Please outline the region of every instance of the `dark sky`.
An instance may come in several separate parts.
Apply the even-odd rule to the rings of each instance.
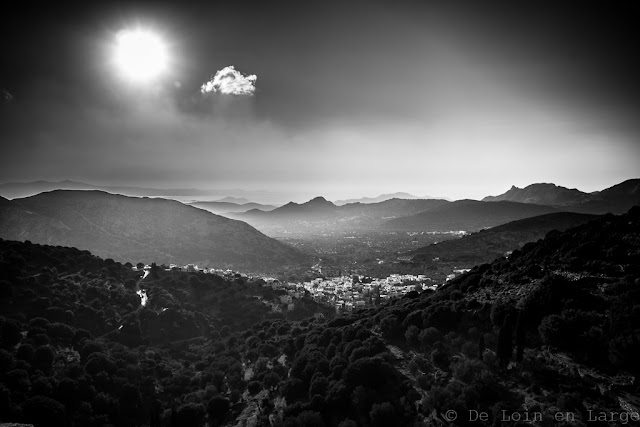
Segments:
[[[73,179],[92,183],[176,187],[264,189],[340,198],[403,191],[419,194],[477,198],[536,182],[550,182],[591,192],[640,175],[640,57],[640,9],[632,2],[512,2],[444,1],[388,2],[326,1],[210,2],[205,6],[186,2],[156,3],[116,2],[69,7],[62,4],[6,13],[0,35],[3,56],[0,79],[4,102],[0,106],[0,181]],[[114,68],[112,47],[118,32],[135,26],[153,31],[167,43],[169,62],[166,73],[151,82],[125,82]],[[244,75],[257,75],[253,96],[200,92],[200,86],[228,65]]]

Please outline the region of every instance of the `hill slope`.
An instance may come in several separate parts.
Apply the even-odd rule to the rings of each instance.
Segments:
[[[547,233],[553,230],[561,231],[585,223],[598,217],[593,215],[564,212],[558,212],[519,220],[477,232],[458,239],[448,240],[412,251],[413,256],[412,261],[417,262],[429,261],[437,257],[442,261],[449,261],[463,263],[466,267],[488,262],[505,255],[505,253],[521,247],[528,242],[533,242],[544,237]]]
[[[252,271],[272,270],[306,261],[305,257],[293,249],[262,234],[246,223],[218,216],[197,208],[174,201],[162,199],[135,198],[110,194],[98,191],[73,191],[59,190],[5,203],[0,212],[0,237],[15,240],[28,240],[37,243],[71,246],[89,250],[100,256],[121,260],[143,260],[150,262],[198,263],[202,265],[248,269]]]
[[[476,231],[483,228],[492,227],[516,220],[549,213],[557,212],[559,210],[549,206],[520,203],[506,201],[494,202],[484,202],[472,200],[461,200],[435,207],[413,215],[388,220],[383,226],[388,230],[409,231],[418,231],[422,230],[437,231],[457,230]]]

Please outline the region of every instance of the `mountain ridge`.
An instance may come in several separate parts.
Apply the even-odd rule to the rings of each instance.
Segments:
[[[306,260],[305,256],[289,246],[271,239],[244,222],[224,217],[172,200],[157,198],[138,198],[112,194],[96,190],[57,190],[3,203],[0,212],[0,237],[13,240],[28,240],[38,243],[72,246],[88,250],[101,256],[118,260],[142,259],[155,261],[159,263],[198,263],[220,267],[243,268],[258,272],[263,268],[272,271],[286,265],[298,265]]]
[[[497,196],[487,196],[481,200],[490,202],[499,201],[513,201],[523,203],[547,205],[561,208],[565,210],[582,213],[601,214],[610,213],[619,214],[627,212],[631,207],[640,204],[640,179],[629,179],[604,189],[590,193],[586,193],[576,189],[571,189],[549,183],[541,183],[531,184],[523,188],[513,186],[506,192]]]

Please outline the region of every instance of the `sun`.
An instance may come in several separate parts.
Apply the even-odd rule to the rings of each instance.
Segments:
[[[114,59],[117,67],[124,77],[135,82],[146,82],[154,80],[166,71],[168,59],[166,46],[163,40],[156,34],[150,31],[141,29],[123,30],[116,35],[116,43],[114,51]]]

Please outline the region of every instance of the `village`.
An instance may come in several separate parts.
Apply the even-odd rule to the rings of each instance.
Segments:
[[[301,298],[309,298],[319,303],[335,308],[336,312],[349,311],[362,308],[377,306],[392,299],[402,297],[412,291],[421,292],[427,290],[435,290],[441,285],[425,275],[397,274],[392,274],[385,278],[376,278],[360,275],[318,278],[303,282],[285,282],[272,277],[251,276],[229,269],[203,268],[193,264],[181,266],[172,264],[160,266],[166,271],[198,272],[208,274],[213,274],[231,280],[239,278],[251,282],[267,286],[278,292],[280,306],[274,305],[274,310],[282,310],[293,311],[297,300]],[[460,269],[447,276],[446,282],[461,274],[465,273],[469,269]],[[139,264],[132,269],[139,271],[151,269],[149,265]]]

